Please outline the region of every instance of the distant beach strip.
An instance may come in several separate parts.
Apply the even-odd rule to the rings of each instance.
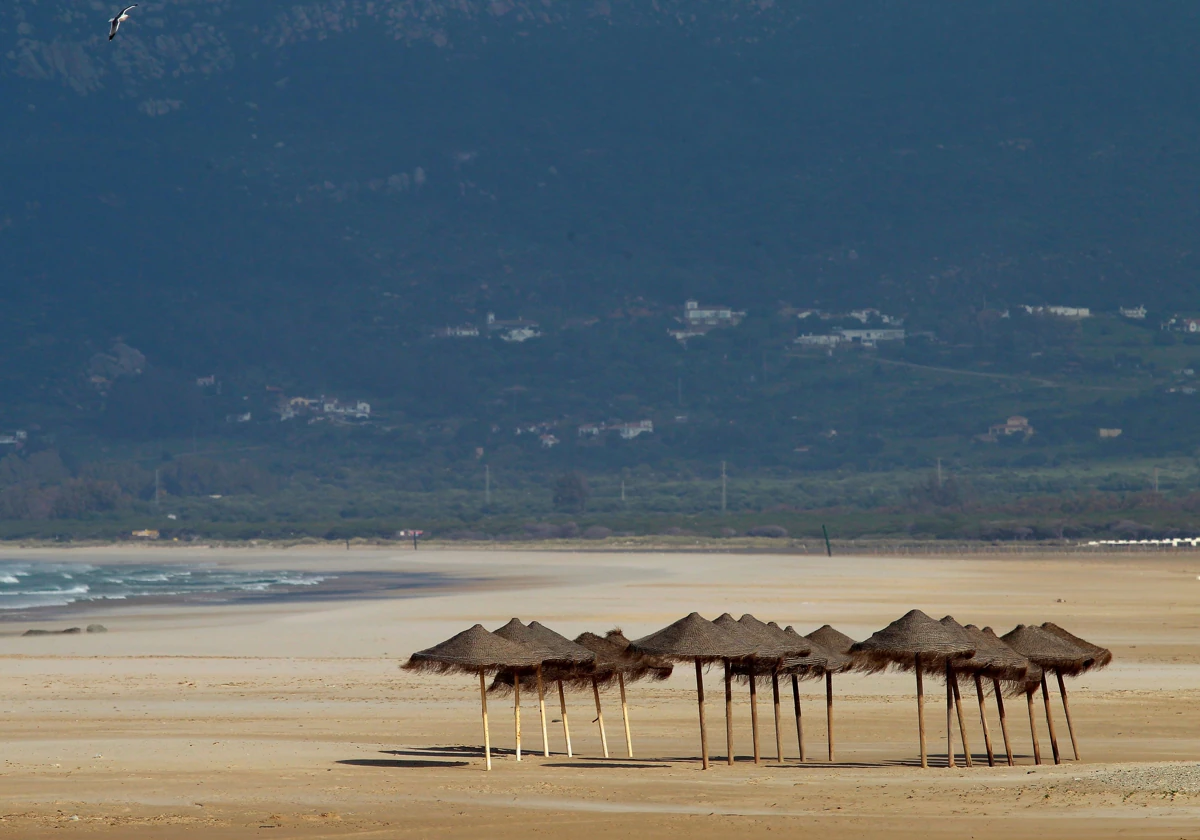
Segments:
[[[427,572],[340,572],[336,573],[242,570],[203,565],[151,565],[59,563],[28,561],[0,561],[0,621],[47,614],[73,612],[83,607],[138,603],[222,604],[297,601],[338,600],[376,596],[413,597],[434,590],[469,587],[485,581]]]

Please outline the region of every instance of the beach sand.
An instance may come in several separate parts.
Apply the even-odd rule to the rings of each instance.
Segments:
[[[86,836],[145,838],[323,837],[749,837],[1200,838],[1200,553],[1119,556],[834,558],[757,554],[355,550],[111,549],[2,551],[0,558],[85,562],[195,563],[338,573],[435,573],[450,581],[433,589],[222,605],[155,602],[93,605],[0,625],[4,697],[0,712],[0,835],[28,838]],[[1040,698],[1037,719],[1045,765],[1033,767],[1026,705],[1020,697],[1006,702],[1017,767],[987,768],[973,691],[964,694],[975,767],[919,769],[913,677],[902,674],[836,676],[837,762],[826,761],[823,684],[802,682],[808,761],[799,764],[789,690],[783,703],[785,764],[776,763],[770,691],[760,693],[763,762],[752,764],[747,690],[735,689],[737,764],[724,764],[723,691],[717,669],[707,675],[710,771],[701,771],[693,670],[681,665],[669,682],[629,687],[635,759],[627,759],[617,692],[604,692],[610,760],[602,759],[591,693],[568,695],[574,758],[566,758],[556,695],[549,703],[551,758],[542,757],[536,698],[522,696],[523,762],[514,761],[512,699],[489,699],[495,770],[483,772],[478,682],[469,677],[408,674],[397,667],[409,655],[479,621],[492,630],[513,616],[539,620],[568,636],[620,626],[633,639],[696,609],[707,617],[748,612],[808,632],[826,622],[860,639],[913,607],[1006,631],[1015,624],[1051,620],[1115,651],[1113,666],[1067,683],[1084,761],[1053,765]],[[945,763],[944,686],[926,680],[931,764]],[[20,637],[27,627],[53,629],[101,620],[108,634]],[[1053,710],[1062,753],[1070,759],[1070,741],[1055,690]],[[991,734],[1001,744],[995,703],[988,697]]]

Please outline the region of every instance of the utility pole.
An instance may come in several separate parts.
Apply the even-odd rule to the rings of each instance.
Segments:
[[[939,489],[943,486],[942,472],[942,468],[941,463],[942,459],[939,457],[937,460],[937,485]]]
[[[721,512],[723,516],[726,512],[727,506],[727,487],[726,462],[722,460],[721,467]]]
[[[626,501],[625,482],[622,478],[620,486],[620,496],[623,506]]]
[[[490,507],[491,500],[490,483],[490,465],[485,465],[485,506]]]

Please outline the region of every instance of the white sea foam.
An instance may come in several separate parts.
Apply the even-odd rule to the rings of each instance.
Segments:
[[[61,606],[84,600],[124,600],[137,597],[154,596],[160,597],[204,594],[266,592],[287,587],[311,586],[326,580],[325,576],[288,572],[239,571],[203,566],[97,566],[81,564],[51,564],[28,562],[0,562],[0,610],[16,610],[34,607]]]

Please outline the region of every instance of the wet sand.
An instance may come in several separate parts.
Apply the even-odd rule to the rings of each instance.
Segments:
[[[0,833],[18,837],[512,837],[551,835],[644,837],[806,834],[825,837],[1200,837],[1200,554],[980,559],[645,553],[138,549],[131,562],[211,562],[245,568],[373,574],[438,574],[446,583],[415,595],[373,588],[365,597],[272,600],[228,605],[162,602],[73,609],[71,617],[7,622],[13,630],[104,621],[109,634],[0,638],[6,689],[0,724],[3,749]],[[524,761],[514,761],[512,700],[490,699],[494,771],[483,772],[478,684],[467,677],[414,675],[398,670],[403,658],[477,621],[492,629],[513,616],[541,621],[567,635],[619,626],[634,638],[695,609],[709,617],[747,612],[808,632],[826,621],[860,639],[912,607],[1005,631],[1016,623],[1052,620],[1115,650],[1114,666],[1068,683],[1083,760],[1075,763],[1056,694],[1054,712],[1064,764],[1033,767],[1024,700],[1006,703],[1018,767],[987,768],[974,698],[966,697],[974,768],[918,768],[916,711],[910,674],[836,677],[837,761],[826,761],[823,685],[802,683],[807,762],[799,763],[789,691],[783,704],[785,763],[776,763],[770,692],[760,694],[763,762],[753,765],[746,689],[735,692],[735,766],[724,764],[723,692],[716,670],[707,679],[712,770],[700,771],[693,671],[683,666],[669,682],[629,687],[635,758],[626,757],[617,692],[606,691],[604,712],[611,758],[603,760],[590,692],[568,695],[574,758],[565,757],[556,696],[551,704],[550,758],[542,757],[536,700],[523,695]],[[42,557],[57,562],[120,562],[132,553],[117,549],[0,552],[0,559]],[[931,762],[945,764],[945,711],[939,682],[927,680]],[[1039,701],[1039,738],[1047,762],[1051,752]],[[990,731],[1000,744],[995,706],[989,697]]]

